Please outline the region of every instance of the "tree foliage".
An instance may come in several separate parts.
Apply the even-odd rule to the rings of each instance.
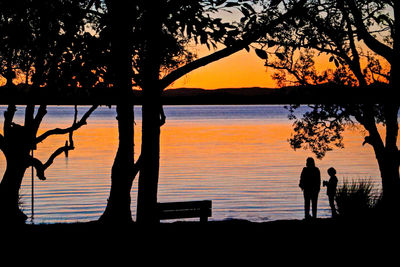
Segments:
[[[89,87],[98,86],[106,80],[104,76],[104,63],[100,54],[104,51],[96,35],[89,27],[93,24],[92,17],[86,10],[89,0],[80,0],[76,1],[70,0],[43,1],[35,0],[18,0],[16,1],[1,1],[0,6],[0,28],[0,75],[6,79],[8,87],[18,83],[36,87],[52,87],[53,90],[68,87]],[[20,81],[11,82],[18,77]]]
[[[96,37],[88,32],[89,17],[86,10],[89,1],[83,0],[74,1],[70,0],[17,0],[17,1],[0,1],[0,73],[7,81],[6,86],[15,91],[22,85],[32,93],[41,95],[43,103],[47,102],[46,94],[59,92],[63,90],[76,90],[83,86],[94,87],[103,81],[96,69],[99,65],[94,53]],[[30,166],[35,167],[37,177],[42,180],[46,179],[45,170],[50,167],[56,158],[60,155],[74,149],[73,133],[81,127],[86,124],[88,118],[97,107],[97,105],[92,106],[78,122],[77,107],[71,126],[63,129],[57,128],[40,133],[39,129],[43,119],[47,113],[47,105],[43,104],[36,109],[34,103],[25,106],[24,124],[19,124],[13,119],[17,108],[14,104],[9,104],[7,109],[4,113],[3,131],[0,135],[0,149],[6,157],[7,165],[3,178],[0,184],[0,214],[5,220],[22,222],[27,218],[18,207],[19,191],[25,171]],[[52,135],[68,135],[68,141],[53,152],[48,159],[43,162],[29,153],[36,149],[38,144],[42,142]],[[23,81],[15,81],[22,77]]]
[[[399,168],[400,160],[397,144],[399,104],[394,99],[399,86],[400,39],[396,33],[400,31],[400,21],[396,20],[396,16],[400,11],[400,2],[380,0],[375,1],[355,0],[325,1],[309,0],[303,5],[299,15],[288,19],[278,26],[278,30],[266,34],[264,39],[259,42],[259,48],[265,51],[256,53],[265,61],[265,65],[280,71],[273,77],[283,85],[292,81],[296,84],[307,85],[315,85],[321,83],[330,83],[330,87],[321,88],[321,94],[325,95],[328,103],[330,94],[335,94],[335,89],[344,86],[365,88],[370,83],[378,84],[380,92],[386,99],[383,103],[347,104],[345,98],[342,104],[316,104],[308,105],[310,109],[300,118],[294,117],[293,112],[300,105],[291,105],[289,109],[294,120],[294,133],[289,140],[291,146],[295,149],[302,147],[312,150],[319,159],[335,147],[343,147],[343,132],[347,124],[358,124],[366,134],[363,145],[367,144],[372,146],[381,172],[384,195],[394,197],[400,190]],[[313,56],[306,57],[313,53],[328,56],[329,61],[336,69],[332,71],[327,70],[321,74],[315,71]],[[279,12],[296,1],[281,1]],[[389,68],[384,67],[383,60],[389,64]],[[378,127],[384,127],[386,132],[379,131]],[[270,14],[271,10],[264,10],[264,14]],[[382,81],[389,84],[382,86]],[[365,94],[371,90],[366,91],[359,94]]]
[[[388,73],[381,68],[369,68],[377,54],[390,63],[391,59],[387,50],[394,39],[393,30],[394,25],[390,10],[393,6],[389,5],[384,1],[333,1],[329,0],[319,1],[309,0],[304,5],[298,15],[286,20],[279,25],[279,29],[268,34],[265,39],[260,41],[261,48],[276,56],[266,61],[266,65],[272,67],[276,66],[282,72],[291,75],[291,69],[286,60],[294,54],[299,58],[308,51],[313,50],[316,55],[325,55],[329,58],[332,68],[340,69],[350,73],[357,81],[354,85],[364,86],[375,81],[387,82]],[[295,1],[283,1],[282,9]],[[380,79],[372,79],[379,75]],[[267,9],[266,14],[271,13]],[[364,75],[369,72],[368,76]]]

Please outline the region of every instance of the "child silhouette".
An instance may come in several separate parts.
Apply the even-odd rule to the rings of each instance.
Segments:
[[[332,167],[327,170],[327,171],[330,177],[329,181],[324,181],[322,185],[327,187],[327,193],[329,201],[329,203],[332,213],[332,217],[336,217],[337,214],[335,204],[336,187],[337,187],[338,180],[336,176],[336,170]]]

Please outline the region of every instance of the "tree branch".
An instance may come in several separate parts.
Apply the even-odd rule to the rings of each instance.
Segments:
[[[369,137],[364,142],[364,144],[367,143],[374,147],[375,153],[381,153],[384,149],[384,144],[381,135],[380,135],[376,125],[375,119],[372,106],[368,104],[366,104],[366,105],[362,107],[363,111],[363,117],[361,121],[360,122],[369,133]]]
[[[131,174],[128,176],[130,176],[133,181],[134,179],[140,170],[143,164],[141,163],[143,162],[142,158],[142,154],[141,154],[136,162],[133,166],[131,170]]]
[[[34,115],[35,105],[31,104],[28,104],[25,109],[25,118],[24,125],[26,128],[30,128],[33,124],[34,119]]]
[[[62,129],[58,128],[53,129],[46,132],[36,138],[36,144],[40,143],[48,137],[52,135],[60,135],[70,133],[78,129],[87,123],[86,121],[87,119],[98,106],[99,105],[93,105],[82,117],[79,122],[74,121],[74,123],[70,127]]]
[[[43,164],[39,159],[31,157],[30,162],[28,166],[33,166],[36,170],[36,176],[41,180],[46,180],[45,174],[45,170],[50,166],[52,165],[56,157],[58,157],[60,154],[65,153],[70,150],[72,150],[75,148],[72,146],[67,144],[64,146],[59,148],[55,151],[52,154],[47,161]]]
[[[86,11],[90,10],[94,4],[95,0],[90,0],[90,1],[85,9],[86,9]]]
[[[44,169],[46,169],[54,162],[55,158],[61,154],[74,149],[74,147],[70,145],[66,144],[65,146],[59,148],[55,151],[53,153],[46,162],[47,163],[43,164]]]
[[[392,49],[388,46],[382,43],[372,36],[368,31],[364,23],[361,12],[358,8],[354,0],[347,0],[350,10],[353,15],[359,38],[362,39],[369,48],[386,59],[389,63],[393,63],[393,53]]]
[[[241,50],[251,43],[247,41],[242,41],[232,46],[223,49],[189,63],[173,71],[162,79],[160,81],[160,90],[162,90],[178,79],[194,70],[207,65],[211,63],[231,55]]]
[[[41,180],[45,180],[46,178],[44,173],[47,168],[52,165],[54,161],[60,154],[65,153],[65,154],[69,151],[74,149],[73,134],[74,130],[69,131],[69,144],[67,140],[64,146],[59,148],[53,152],[45,163],[43,164],[39,159],[31,157],[30,163],[28,167],[31,166],[35,167],[37,175],[37,177]],[[86,113],[81,120],[85,120],[85,122],[87,118],[95,108],[95,106],[93,106],[90,110],[86,112]],[[77,125],[77,112],[78,114],[77,106],[75,106],[75,111],[73,125]]]
[[[36,158],[31,157],[30,160],[29,165],[26,167],[33,166],[36,170],[36,176],[41,180],[46,180],[46,178],[44,174],[44,170],[45,170],[44,166],[41,161]]]
[[[35,118],[34,117],[33,128],[33,136],[36,136],[37,132],[44,117],[47,113],[47,105],[40,105],[38,109],[38,111]]]
[[[12,126],[12,122],[14,117],[14,115],[16,111],[16,106],[14,105],[8,105],[8,107],[6,111],[4,113],[4,118],[3,133],[6,138]]]
[[[385,104],[384,107],[384,114],[386,121],[386,135],[385,144],[386,148],[393,150],[397,150],[397,142],[399,127],[398,122],[398,118],[399,104]]]
[[[178,79],[194,70],[226,57],[231,55],[245,48],[253,42],[257,41],[260,38],[267,33],[268,29],[274,28],[278,25],[298,12],[299,8],[300,8],[308,1],[304,0],[301,0],[290,10],[285,13],[278,18],[272,21],[266,25],[262,25],[262,28],[256,33],[252,34],[248,36],[242,40],[237,41],[232,45],[201,58],[191,62],[173,71],[160,80],[160,90],[163,90],[172,83]]]

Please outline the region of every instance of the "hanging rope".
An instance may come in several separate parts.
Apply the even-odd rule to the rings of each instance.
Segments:
[[[33,225],[34,215],[34,168],[32,164],[31,169],[31,222]],[[34,156],[34,151],[32,148],[31,153],[32,159]]]

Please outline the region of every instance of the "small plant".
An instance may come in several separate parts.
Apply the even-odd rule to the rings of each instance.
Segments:
[[[369,180],[354,180],[351,182],[345,181],[342,186],[337,189],[336,196],[336,201],[338,214],[342,217],[353,218],[357,217],[361,217],[369,215],[374,211],[379,203],[381,198],[381,194],[377,194],[377,192],[374,188],[373,183]]]

